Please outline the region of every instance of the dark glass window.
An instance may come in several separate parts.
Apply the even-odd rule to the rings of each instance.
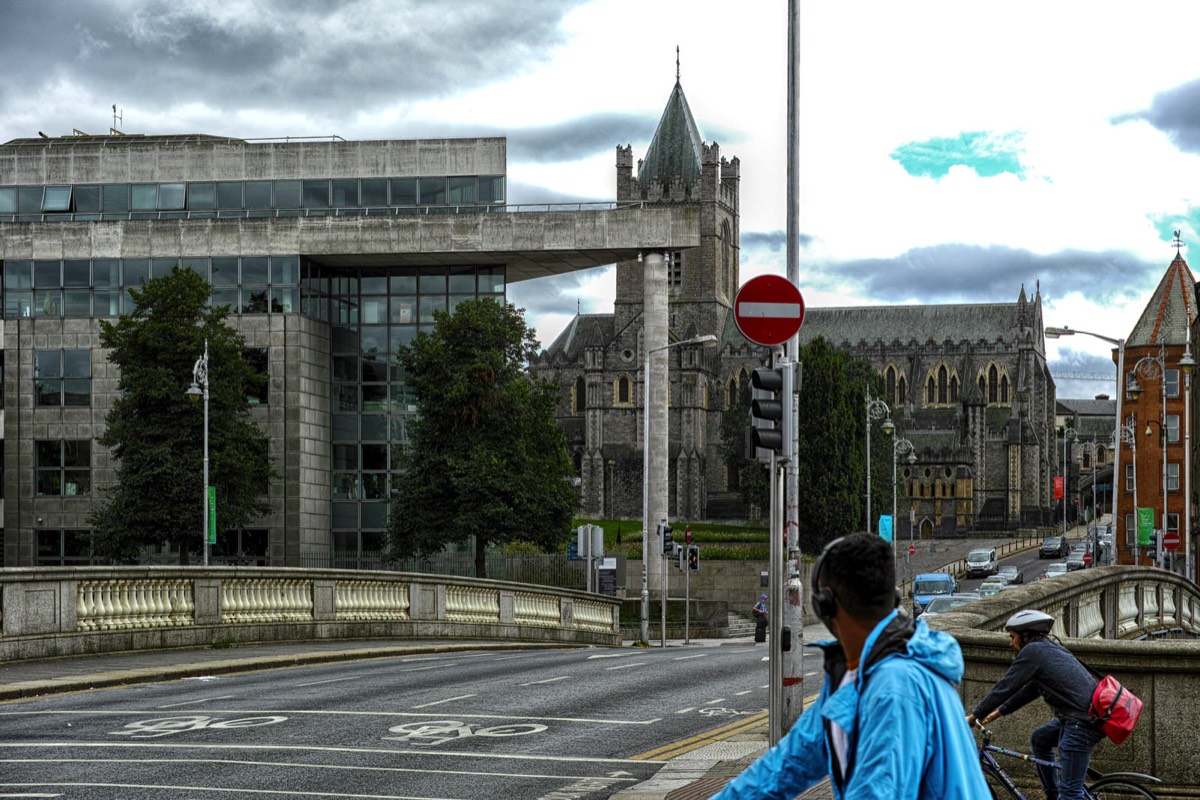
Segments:
[[[272,181],[246,181],[245,186],[245,209],[268,209],[272,207]],[[296,203],[292,203],[290,207],[295,207]]]
[[[125,212],[129,210],[129,196],[130,188],[128,184],[104,184],[102,195],[102,211],[107,212]]]
[[[505,178],[502,176],[484,176],[478,178],[478,199],[481,204],[505,204]]]
[[[63,262],[56,260],[40,260],[35,262],[34,278],[35,282],[35,288],[60,288],[62,284],[61,271]]]
[[[299,281],[299,259],[295,256],[274,256],[270,258],[271,270],[271,281],[272,285],[285,286],[296,285]]]
[[[69,287],[89,287],[92,285],[90,279],[90,265],[88,261],[84,259],[72,259],[64,262],[63,267],[63,285]]]
[[[87,350],[40,350],[35,352],[35,405],[42,407],[90,407],[91,393],[91,352]]]
[[[75,213],[98,213],[100,210],[100,186],[96,185],[81,185],[73,187],[73,197]]]
[[[211,260],[212,282],[213,287],[237,287],[239,280],[238,257],[216,257]]]
[[[122,285],[127,288],[137,288],[150,279],[150,265],[148,259],[124,259],[121,264],[123,276]]]
[[[131,206],[133,210],[146,211],[152,211],[158,209],[158,185],[153,183],[145,184],[132,184],[132,199]]]
[[[387,206],[387,179],[380,178],[362,179],[360,183],[360,202],[363,207],[382,206]]]
[[[35,493],[39,496],[66,496],[87,495],[91,494],[91,444],[90,440],[50,440],[46,441],[35,441],[35,468],[36,478]]]
[[[476,179],[472,177],[452,177],[448,178],[449,190],[449,203],[455,205],[474,205],[476,201]]]
[[[255,373],[251,385],[247,387],[247,402],[251,405],[266,405],[269,401],[269,380],[268,357],[269,352],[267,348],[250,348],[245,351],[245,357]]]
[[[39,186],[24,186],[17,189],[17,213],[32,214],[40,213],[43,193],[43,187]]]
[[[0,187],[0,213],[9,214],[16,213],[17,205],[17,195],[15,187]]]
[[[301,182],[297,180],[287,180],[285,181],[276,181],[274,189],[275,193],[275,200],[274,207],[279,208],[298,208],[301,204]]]
[[[268,283],[268,258],[261,256],[243,257],[241,261],[242,278],[241,283],[245,286],[253,287],[264,286]]]
[[[200,182],[187,184],[187,209],[208,210],[216,207],[216,193],[215,184],[211,182]]]
[[[307,208],[328,208],[330,204],[329,201],[329,180],[305,180],[303,183],[303,205]]]
[[[243,208],[242,199],[242,183],[239,181],[223,181],[216,183],[216,197],[217,207],[221,209],[239,209]]]
[[[333,179],[332,184],[332,206],[340,208],[359,206],[359,188],[357,179]]]
[[[419,179],[419,201],[421,205],[444,205],[446,201],[446,177],[425,177]]]
[[[185,208],[185,184],[181,183],[164,183],[159,185],[158,200],[158,209],[163,210],[180,210]]]
[[[414,178],[394,178],[390,180],[391,190],[391,205],[398,206],[412,206],[417,204],[417,180]]]
[[[72,186],[46,186],[42,204],[42,210],[49,212],[65,212],[71,210],[71,202]]]

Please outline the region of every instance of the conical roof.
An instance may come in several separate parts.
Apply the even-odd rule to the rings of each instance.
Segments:
[[[1183,345],[1188,339],[1191,323],[1195,318],[1195,280],[1185,260],[1178,253],[1171,263],[1127,340],[1126,347],[1169,345]]]
[[[700,177],[702,166],[703,142],[691,113],[678,78],[638,172],[638,186],[645,187],[655,181],[666,184],[678,178],[686,185],[693,185]]]

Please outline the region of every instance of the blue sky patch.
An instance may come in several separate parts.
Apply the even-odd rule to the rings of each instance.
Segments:
[[[1018,132],[1001,133],[977,131],[960,133],[955,139],[941,137],[902,145],[889,154],[911,175],[919,177],[943,178],[954,165],[971,167],[980,177],[994,177],[1003,173],[1009,173],[1023,179],[1025,175],[1020,161],[1022,134]]]

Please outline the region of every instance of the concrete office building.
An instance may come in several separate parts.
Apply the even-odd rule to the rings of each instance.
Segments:
[[[252,564],[357,566],[381,545],[390,484],[402,479],[392,464],[393,446],[402,442],[413,409],[393,353],[433,321],[433,312],[479,296],[503,300],[509,283],[631,259],[643,252],[672,252],[699,245],[699,221],[693,209],[603,204],[592,210],[506,207],[506,141],[501,138],[413,141],[294,140],[262,142],[201,135],[143,136],[113,133],[18,140],[0,145],[0,256],[3,320],[3,566],[78,563],[87,559],[87,514],[115,474],[108,452],[97,443],[117,385],[116,371],[99,345],[99,321],[130,310],[127,290],[178,265],[197,271],[213,284],[213,304],[227,304],[252,356],[269,376],[269,388],[253,410],[281,478],[270,487],[271,514],[252,529],[221,532],[213,560],[236,556]]]

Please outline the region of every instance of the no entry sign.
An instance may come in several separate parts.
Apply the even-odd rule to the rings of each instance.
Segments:
[[[735,298],[734,307],[735,322],[744,336],[752,342],[765,346],[774,346],[784,343],[794,336],[802,324],[805,307],[799,289],[784,277],[766,275],[753,278],[742,285]]]
[[[1180,545],[1180,537],[1178,532],[1174,531],[1167,531],[1162,536],[1162,546],[1169,551],[1174,551],[1178,549]]]

